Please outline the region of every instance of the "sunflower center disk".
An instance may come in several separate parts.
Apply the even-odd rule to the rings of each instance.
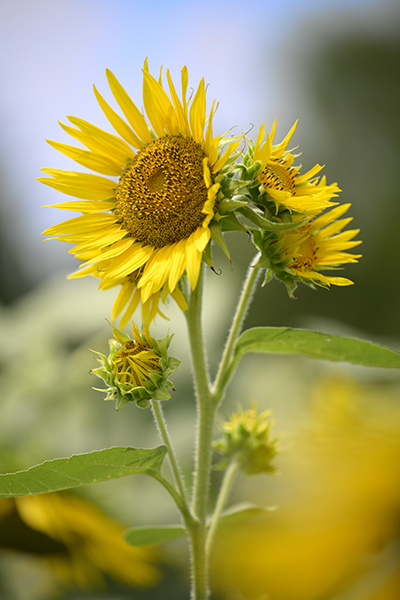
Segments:
[[[147,373],[151,370],[159,371],[159,357],[152,351],[147,348],[143,345],[130,341],[118,352],[114,360],[114,363],[118,372],[121,383],[133,383],[137,386],[143,385],[146,380],[151,381]]]
[[[315,266],[316,250],[311,238],[307,238],[301,245],[299,249],[300,256],[297,256],[294,260],[288,267],[299,271],[304,271],[313,270]]]
[[[206,216],[201,212],[207,200],[207,190],[203,173],[203,161],[205,155],[200,145],[191,138],[180,135],[176,136],[167,136],[154,140],[141,149],[126,168],[117,186],[115,194],[116,204],[115,213],[126,230],[139,242],[159,248],[188,238],[201,224]]]
[[[261,180],[265,187],[281,191],[287,191],[293,193],[294,189],[294,180],[295,176],[293,170],[275,161],[269,161],[263,171],[261,176]]]

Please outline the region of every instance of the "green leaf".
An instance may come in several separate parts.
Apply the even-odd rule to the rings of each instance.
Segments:
[[[133,546],[138,546],[152,544],[158,544],[170,541],[184,537],[187,535],[185,528],[180,525],[167,525],[165,526],[152,526],[134,527],[127,530],[124,534],[124,539]]]
[[[74,455],[69,458],[65,458],[50,460],[23,471],[0,475],[0,498],[5,498],[63,490],[79,486],[118,478],[134,474],[146,474],[155,477],[159,476],[163,460],[167,451],[165,445],[150,449],[123,447],[114,447],[89,453]]]
[[[187,532],[182,525],[176,524],[177,525],[154,526],[143,526],[130,528],[124,534],[124,538],[130,545],[137,546],[151,544],[159,544],[175,540],[186,536]],[[275,510],[277,507],[262,507],[243,502],[230,507],[223,512],[220,518],[220,525],[228,525]]]
[[[336,361],[343,361],[366,366],[393,368],[400,368],[400,353],[396,351],[370,342],[348,337],[344,337],[337,335],[330,335],[314,331],[287,328],[265,327],[250,329],[244,332],[237,340],[234,352],[233,368],[243,355],[250,352],[265,353],[300,354],[312,358]]]
[[[221,525],[228,525],[239,522],[246,519],[270,512],[277,509],[274,506],[270,507],[263,507],[257,506],[253,504],[244,502],[239,504],[234,505],[225,510],[221,515],[220,522]]]

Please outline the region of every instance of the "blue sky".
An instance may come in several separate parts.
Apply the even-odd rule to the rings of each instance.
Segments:
[[[278,117],[277,139],[285,134],[296,118],[304,119],[304,127],[309,126],[307,108],[303,102],[302,81],[297,79],[296,60],[317,48],[322,37],[337,35],[340,30],[363,28],[378,35],[390,24],[390,16],[396,3],[377,0],[305,0],[301,3],[290,0],[257,0],[251,3],[234,1],[174,2],[114,0],[15,0],[2,4],[0,11],[0,125],[2,132],[0,144],[0,172],[5,190],[3,214],[17,227],[16,240],[25,242],[27,250],[27,267],[34,275],[44,275],[58,266],[69,271],[73,263],[68,261],[65,245],[53,243],[50,251],[40,234],[43,229],[66,217],[52,209],[40,209],[41,205],[62,201],[58,193],[36,182],[41,166],[75,170],[74,163],[47,145],[44,138],[73,143],[58,125],[58,119],[65,120],[66,115],[78,116],[110,130],[93,94],[92,83],[111,102],[105,74],[106,67],[113,71],[137,104],[141,107],[141,70],[144,58],[148,55],[151,72],[157,73],[161,64],[170,69],[175,81],[184,63],[188,66],[191,85],[195,86],[203,75],[209,84],[208,101],[217,98],[220,104],[215,123],[215,133],[221,133],[232,127],[247,130],[253,124],[257,127],[263,122],[270,126],[274,118]]]

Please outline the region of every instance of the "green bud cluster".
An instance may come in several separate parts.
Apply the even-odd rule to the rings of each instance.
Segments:
[[[257,408],[254,404],[251,409],[243,410],[233,414],[230,421],[223,423],[219,429],[223,436],[212,444],[214,449],[224,457],[215,467],[219,470],[223,470],[234,461],[238,462],[241,469],[248,475],[263,473],[276,474],[276,469],[270,463],[278,453],[278,438],[271,439],[271,429],[273,422],[270,417],[270,410],[257,415]]]

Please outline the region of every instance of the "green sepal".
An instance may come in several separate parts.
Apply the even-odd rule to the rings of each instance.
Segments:
[[[219,202],[217,209],[220,214],[224,214],[227,212],[240,208],[244,207],[248,205],[249,201],[245,195],[238,195],[230,199],[225,198]]]
[[[127,398],[127,397],[120,394],[117,394],[115,408],[117,411],[124,406],[129,403],[130,399]],[[106,400],[108,399],[107,397]]]
[[[245,181],[249,181],[250,182],[256,179],[260,170],[262,164],[261,161],[252,161],[247,155],[243,157],[243,163],[236,165],[236,169],[240,172],[239,178]]]
[[[210,269],[213,269],[213,263],[211,253],[211,243],[209,242],[203,252],[202,259],[207,265]]]
[[[228,248],[225,242],[225,240],[222,234],[220,224],[214,221],[210,224],[211,238],[211,239],[217,243],[221,248],[223,250],[229,261],[231,261],[231,259]]]
[[[264,287],[273,277],[273,271],[269,268],[266,269],[266,270],[264,279],[262,284],[261,287]]]
[[[221,232],[235,231],[239,231],[243,233],[249,233],[247,228],[240,223],[237,218],[235,213],[232,212],[223,216],[219,223],[221,228]]]
[[[309,219],[309,217],[306,217],[300,221],[295,222],[291,221],[292,222],[271,221],[264,218],[259,214],[255,210],[248,207],[243,207],[237,210],[241,214],[246,218],[263,230],[268,231],[276,231],[280,232],[298,228],[305,224]]]

